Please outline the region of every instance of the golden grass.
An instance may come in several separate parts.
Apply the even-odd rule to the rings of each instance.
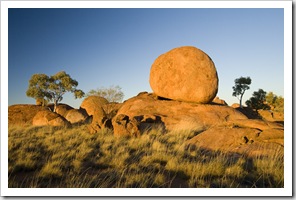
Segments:
[[[215,152],[200,148],[188,149],[184,148],[184,142],[198,134],[195,130],[177,130],[165,133],[156,128],[145,132],[138,138],[115,138],[111,130],[105,129],[96,134],[89,134],[85,126],[78,126],[70,128],[46,127],[25,127],[9,126],[9,172],[9,187],[63,187],[67,188],[112,187],[139,187],[143,188],[150,187],[284,187],[284,165],[282,149],[276,149],[273,154],[265,157],[250,157],[229,153]]]

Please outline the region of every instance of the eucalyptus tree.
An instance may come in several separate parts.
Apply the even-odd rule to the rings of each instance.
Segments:
[[[68,92],[69,92],[73,93],[75,98],[82,98],[85,94],[82,90],[78,89],[77,90],[78,83],[76,80],[71,78],[69,74],[68,75],[65,71],[61,71],[52,76],[48,76],[45,74],[34,74],[29,81],[29,86],[26,92],[26,95],[35,99],[43,98],[48,100],[49,101],[53,101],[54,105],[54,113],[56,110],[56,108],[59,102],[63,100],[63,95]]]
[[[242,77],[235,79],[235,86],[233,86],[233,93],[232,95],[238,98],[240,103],[240,107],[242,108],[242,99],[244,94],[246,90],[250,89],[249,85],[251,84],[251,78],[249,77]]]

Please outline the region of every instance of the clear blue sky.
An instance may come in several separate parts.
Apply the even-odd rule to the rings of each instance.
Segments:
[[[99,9],[15,9],[9,8],[9,37],[8,82],[9,104],[35,103],[35,100],[26,96],[29,78],[36,73],[43,73],[51,75],[63,70],[79,82],[78,88],[87,93],[89,90],[119,84],[127,99],[143,91],[152,92],[149,83],[149,74],[151,65],[158,56],[176,47],[185,46],[194,46],[206,52],[214,61],[219,77],[219,85],[218,96],[229,104],[238,102],[237,98],[232,96],[232,88],[235,79],[241,76],[250,76],[252,80],[251,88],[246,93],[243,99],[243,103],[251,97],[252,93],[260,88],[268,92],[272,91],[278,95],[284,96],[284,9],[221,9]],[[72,94],[67,94],[62,102],[78,108],[83,99],[75,100]]]

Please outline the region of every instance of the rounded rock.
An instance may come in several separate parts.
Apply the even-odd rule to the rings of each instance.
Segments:
[[[218,75],[214,63],[208,55],[198,48],[190,46],[185,46],[183,47],[175,48],[159,56],[152,65],[150,72],[150,86],[155,94],[161,97],[181,101],[201,103],[210,103],[215,97],[218,91]]]
[[[48,110],[42,110],[44,111],[39,111],[34,117],[32,122],[33,126],[57,126],[66,127],[70,126],[70,124],[65,118],[58,114],[50,111]]]

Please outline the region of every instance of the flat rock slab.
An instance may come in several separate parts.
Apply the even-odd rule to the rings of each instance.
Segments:
[[[188,148],[192,149],[199,148],[207,149],[213,151],[230,152],[234,153],[245,154],[249,156],[266,156],[271,155],[279,150],[283,150],[284,144],[284,129],[272,129],[272,128],[262,131],[255,128],[245,127],[233,127],[217,126],[209,129],[203,132],[189,140],[185,144]]]

